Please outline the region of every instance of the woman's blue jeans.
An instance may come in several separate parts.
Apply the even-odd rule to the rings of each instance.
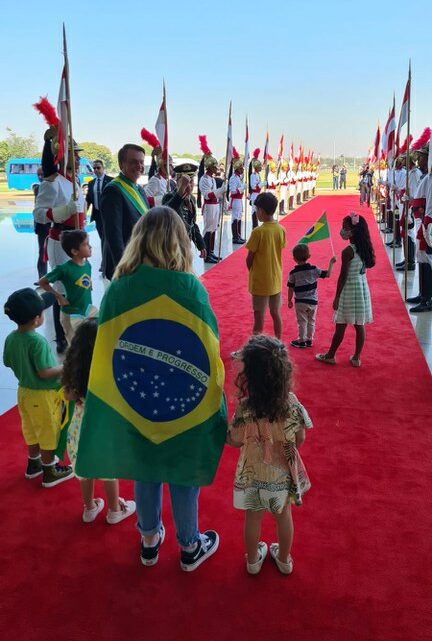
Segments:
[[[169,484],[173,518],[176,528],[177,540],[180,546],[187,547],[201,539],[198,527],[198,504],[199,488]],[[160,531],[161,525],[162,498],[163,484],[137,481],[135,485],[135,496],[138,521],[137,526],[141,535],[149,537]]]

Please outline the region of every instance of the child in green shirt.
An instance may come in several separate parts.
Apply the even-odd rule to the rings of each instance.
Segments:
[[[55,268],[39,281],[39,286],[56,297],[57,301],[61,308],[60,320],[62,324],[69,346],[77,327],[84,318],[96,316],[97,310],[92,304],[91,291],[92,287],[91,274],[91,266],[87,259],[91,256],[91,248],[88,235],[85,231],[79,230],[63,231],[61,238],[61,244],[64,251],[71,259]],[[65,295],[53,288],[50,283],[60,282],[64,287]]]
[[[18,329],[7,336],[4,347],[3,360],[5,366],[12,369],[18,381],[18,407],[21,419],[23,436],[28,449],[28,461],[25,477],[31,479],[43,474],[42,487],[52,487],[74,476],[72,468],[68,466],[62,466],[56,463],[54,452],[57,446],[61,421],[61,405],[58,393],[60,376],[63,368],[58,365],[47,340],[35,331],[44,321],[43,311],[53,303],[52,296],[41,297],[32,289],[26,288],[17,291],[10,295],[4,307],[5,314],[18,325]]]

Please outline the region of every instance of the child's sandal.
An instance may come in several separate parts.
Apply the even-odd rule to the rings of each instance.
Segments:
[[[321,362],[334,365],[336,364],[335,358],[334,357],[330,357],[326,354],[322,353],[319,353],[315,355],[315,357],[316,359]]]
[[[293,570],[293,560],[291,556],[292,555],[288,555],[288,559],[286,563],[281,562],[278,557],[279,555],[279,543],[272,543],[270,546],[270,554],[279,570],[282,574],[287,575],[291,574]]]

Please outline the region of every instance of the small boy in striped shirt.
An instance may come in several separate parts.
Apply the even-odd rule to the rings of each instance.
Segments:
[[[298,326],[298,339],[291,341],[291,346],[298,348],[312,347],[314,334],[318,300],[317,291],[317,282],[318,278],[326,278],[330,277],[336,257],[331,257],[327,270],[322,270],[313,265],[308,262],[310,255],[309,246],[306,244],[298,244],[292,249],[294,261],[298,264],[289,274],[288,283],[288,308],[293,308],[293,298],[294,296],[295,308]]]

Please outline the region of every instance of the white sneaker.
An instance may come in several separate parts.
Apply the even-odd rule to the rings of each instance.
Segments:
[[[248,573],[254,575],[259,573],[266,557],[268,550],[268,545],[264,542],[260,541],[258,544],[258,560],[254,563],[249,563],[247,559],[247,554],[246,557],[246,568]]]
[[[270,554],[277,566],[279,570],[282,574],[288,575],[292,573],[293,569],[293,560],[291,556],[292,555],[288,555],[288,559],[286,563],[281,562],[278,557],[279,553],[279,543],[272,543],[270,546]]]
[[[136,504],[134,500],[126,501],[122,498],[119,499],[120,510],[116,511],[108,510],[106,520],[108,524],[116,524],[122,521],[130,516],[135,513],[136,508]]]
[[[95,498],[93,502],[97,505],[93,509],[89,509],[84,506],[84,509],[82,517],[83,522],[88,523],[93,522],[96,518],[99,513],[103,510],[105,504],[103,498]]]

